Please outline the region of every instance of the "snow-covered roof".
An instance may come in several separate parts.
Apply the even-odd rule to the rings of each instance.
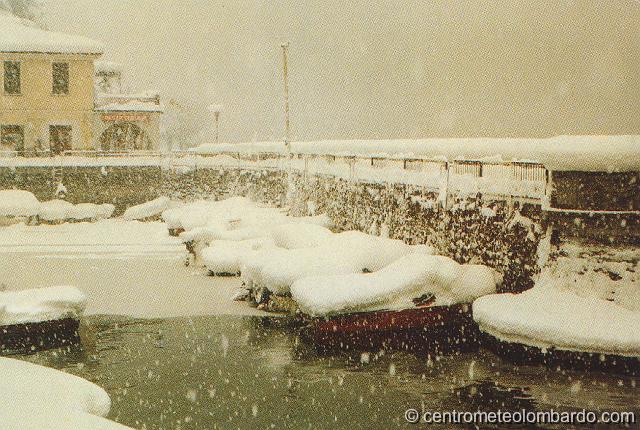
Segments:
[[[151,112],[149,113],[157,112],[161,113],[164,112],[164,106],[156,104],[137,101],[130,101],[132,102],[120,103],[112,103],[98,107],[94,110],[101,112]]]
[[[96,97],[96,111],[103,112],[164,112],[164,108],[161,104],[159,94],[155,92],[148,92],[139,94],[98,94]]]
[[[5,11],[0,10],[0,52],[23,53],[49,53],[72,54],[92,54],[99,55],[103,53],[103,47],[100,43],[85,37],[44,30],[39,28],[31,21],[16,17]]]

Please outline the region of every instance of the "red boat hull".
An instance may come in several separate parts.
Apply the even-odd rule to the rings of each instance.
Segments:
[[[437,353],[446,353],[476,348],[478,341],[478,327],[473,320],[469,303],[450,306],[430,306],[397,311],[384,311],[350,314],[323,319],[313,319],[303,332],[302,336],[321,348],[334,349],[374,349],[386,348]]]

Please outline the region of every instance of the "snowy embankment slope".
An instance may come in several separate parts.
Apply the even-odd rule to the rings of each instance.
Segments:
[[[451,161],[457,159],[478,160],[489,159],[493,161],[534,161],[542,164],[550,170],[609,171],[640,171],[640,136],[634,135],[625,136],[559,136],[547,138],[454,138],[411,140],[349,140],[337,141],[291,142],[291,153],[310,154],[358,155],[373,157],[416,157],[439,158]],[[246,153],[265,152],[286,153],[286,148],[282,142],[258,142],[234,144],[206,144],[194,149],[194,153],[204,155],[211,154],[244,152]]]
[[[518,295],[504,294],[487,296],[479,299],[473,304],[473,314],[482,331],[506,342],[514,342],[535,347],[640,357],[640,287],[638,265],[639,250],[634,248],[618,249],[603,246],[594,248],[569,244],[561,247],[561,256],[544,269],[534,288]]]
[[[291,288],[292,297],[298,304],[302,312],[314,316],[319,316],[355,312],[410,309],[416,306],[414,299],[422,297],[426,299],[433,297],[433,305],[444,306],[460,303],[469,303],[481,296],[494,293],[501,277],[495,271],[486,266],[478,265],[461,265],[447,257],[422,254],[409,254],[372,273],[356,273],[345,275],[329,275],[303,278],[294,282]]]
[[[29,226],[18,224],[0,229],[0,252],[20,253],[45,252],[52,254],[76,254],[83,259],[101,255],[118,254],[154,256],[169,255],[183,255],[186,251],[180,240],[169,236],[165,224],[158,222],[145,223],[134,221],[127,221],[116,219],[109,219],[91,223],[80,223],[64,224],[55,226],[49,225]]]
[[[18,291],[0,291],[0,326],[43,322],[68,318],[79,319],[86,306],[87,298],[81,291],[74,287],[66,286],[51,287]]]
[[[92,383],[79,377],[52,369],[21,361],[7,358],[0,358],[0,404],[0,426],[5,430],[124,430],[130,428],[102,418],[108,414],[111,404],[109,396],[103,389]]]

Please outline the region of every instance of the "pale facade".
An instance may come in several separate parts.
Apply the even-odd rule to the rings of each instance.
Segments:
[[[28,53],[0,53],[0,67],[2,71],[0,79],[0,131],[3,151],[12,150],[31,152],[50,149],[54,151],[77,149],[90,149],[92,140],[92,126],[94,113],[93,62],[98,56],[83,54],[79,55]],[[54,66],[58,79],[67,80],[54,88]]]
[[[162,110],[158,95],[121,95],[121,73],[117,73],[118,86],[105,93],[99,84],[103,70],[99,69],[96,76],[95,62],[102,54],[101,45],[86,38],[51,32],[27,25],[14,17],[0,14],[0,128],[0,154],[5,153],[31,155],[77,151],[105,150],[110,151],[139,150],[156,150],[159,145],[159,123]]]

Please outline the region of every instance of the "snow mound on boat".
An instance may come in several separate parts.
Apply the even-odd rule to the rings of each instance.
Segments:
[[[67,214],[67,219],[78,220],[96,220],[110,218],[116,208],[111,204],[80,203],[72,207]]]
[[[0,358],[0,401],[5,407],[0,408],[0,421],[4,429],[41,430],[124,430],[129,428],[103,418],[110,410],[111,402],[107,393],[100,387],[82,378],[53,369],[14,359]]]
[[[325,275],[340,275],[376,271],[403,256],[414,252],[425,253],[433,253],[430,248],[422,246],[411,246],[400,241],[369,235],[355,231],[350,231],[335,234],[320,246],[310,248],[292,249],[275,248],[255,253],[242,260],[242,276],[249,288],[263,288],[280,295],[289,293],[291,285],[297,280],[305,277]]]
[[[343,275],[318,276],[303,278],[295,281],[291,288],[292,297],[304,313],[314,316],[366,311],[411,309],[417,306],[413,299],[435,297],[434,305],[450,305],[458,303],[468,303],[480,296],[495,293],[499,277],[493,269],[482,265],[460,265],[448,257],[415,253],[407,255],[372,273],[355,273]]]
[[[39,210],[39,215],[40,219],[47,221],[54,221],[65,220],[69,218],[73,210],[74,205],[68,201],[62,200],[50,200],[52,201],[41,202]]]
[[[287,224],[276,226],[271,231],[271,237],[275,245],[281,248],[292,249],[307,248],[319,246],[331,238],[334,234],[328,229],[319,225],[300,223]]]
[[[166,210],[162,213],[162,217],[169,229],[183,229],[188,231],[197,227],[203,227],[213,222],[229,222],[242,216],[256,209],[257,205],[245,197],[233,197],[228,199],[219,201],[206,201],[202,200],[190,203],[180,207]]]
[[[283,225],[296,224],[313,225],[326,228],[332,226],[331,220],[325,215],[302,217],[292,217],[285,214],[282,209],[270,207],[263,207],[243,197],[235,197],[223,201],[211,202],[200,201],[186,205],[180,208],[164,211],[162,216],[169,229],[181,228],[186,230],[179,235],[184,242],[191,242],[209,244],[216,240],[246,240],[271,236],[273,229]]]
[[[216,274],[235,274],[241,272],[241,259],[257,250],[273,247],[273,241],[267,238],[258,238],[254,239],[236,241],[230,240],[217,240],[210,246],[202,250],[200,254],[201,259],[208,270]]]
[[[0,325],[9,325],[33,323],[70,318],[78,319],[82,314],[86,306],[87,298],[81,291],[74,287],[68,286],[56,286],[45,288],[16,291],[6,291],[0,292]]]
[[[40,203],[32,192],[20,190],[0,190],[0,216],[17,217],[28,217],[38,215],[40,207]]]
[[[496,295],[484,297],[476,301],[473,306],[474,317],[483,331],[503,341],[519,343],[544,349],[552,347],[563,350],[632,356],[640,356],[640,273],[639,269],[640,249],[628,246],[620,247],[574,241],[564,243],[558,248],[556,257],[543,270],[533,289],[518,295]]]
[[[297,223],[279,225],[271,229],[252,227],[229,231],[221,229],[216,230],[212,229],[207,230],[208,234],[206,242],[211,244],[199,251],[198,255],[208,270],[214,273],[222,273],[233,274],[241,272],[243,260],[249,260],[260,255],[255,252],[264,249],[276,252],[282,249],[299,249],[317,246],[329,240],[334,235],[331,231],[319,225]],[[180,238],[185,239],[184,232]],[[187,235],[185,237],[195,237]],[[215,236],[215,240],[210,239]]]
[[[546,349],[551,347],[563,350],[634,356],[640,356],[640,312],[630,310],[611,302],[592,297],[581,297],[567,290],[548,286],[537,286],[520,294],[503,294],[486,296],[475,301],[473,305],[473,315],[481,330],[503,341],[522,344]]]
[[[73,220],[77,221],[84,220],[96,220],[110,218],[116,208],[111,204],[104,204],[82,203],[75,205],[69,202],[62,200],[52,200],[40,203],[39,204],[38,214],[40,219],[51,222]]]
[[[169,209],[171,202],[169,198],[163,196],[145,203],[128,208],[123,215],[124,220],[139,220],[154,217],[159,215],[166,210]]]

